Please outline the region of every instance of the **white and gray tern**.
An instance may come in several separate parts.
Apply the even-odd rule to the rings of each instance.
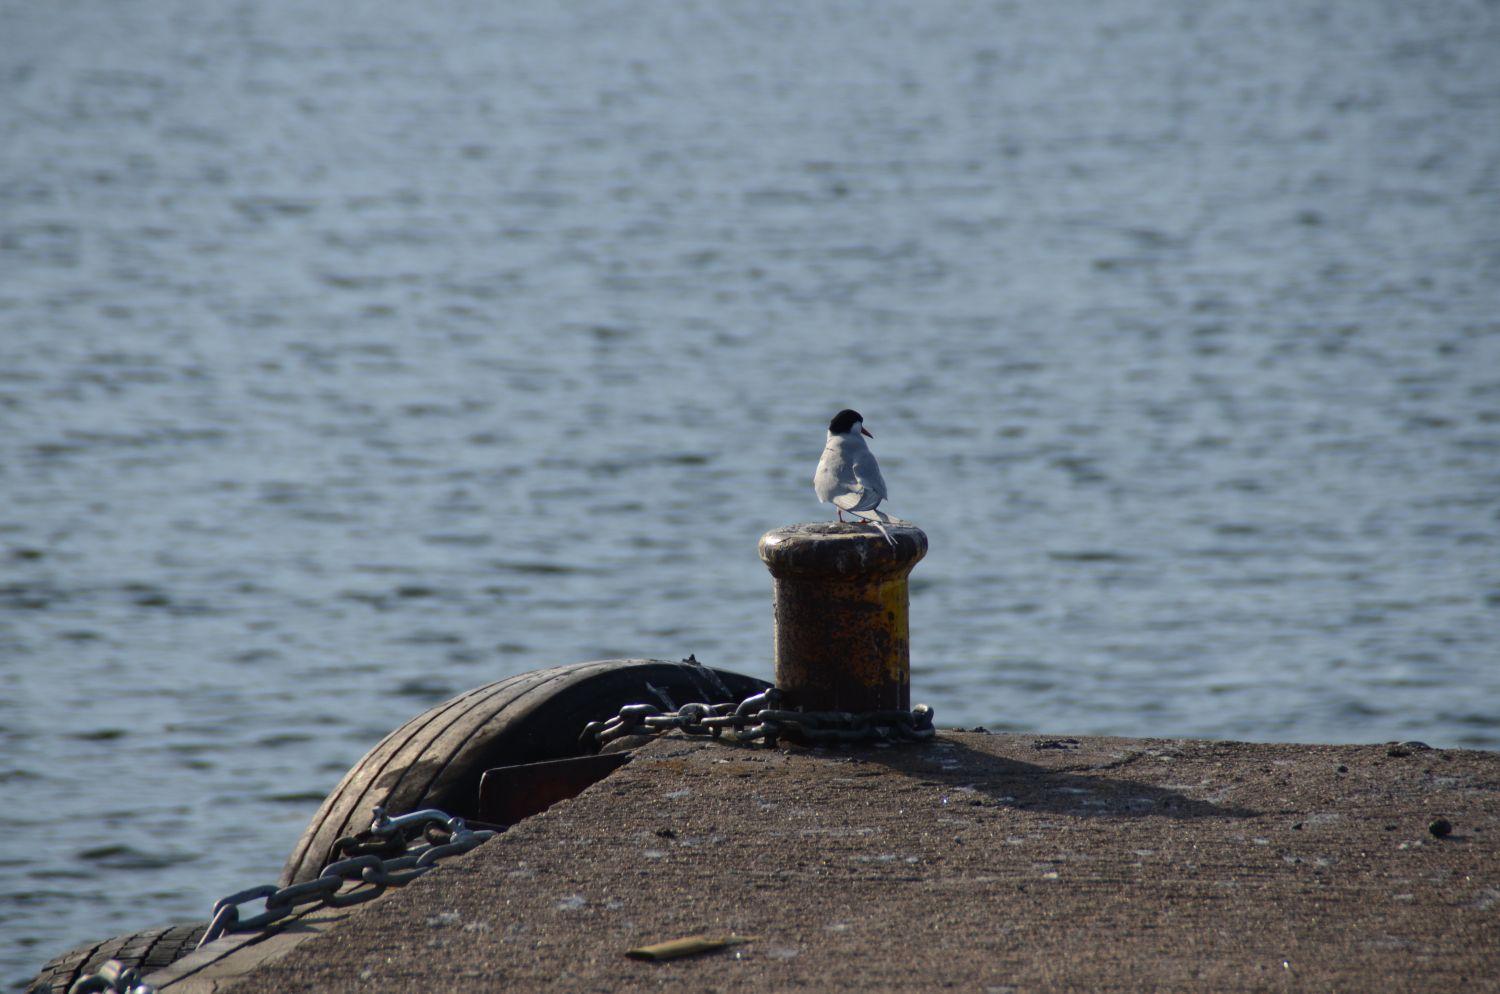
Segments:
[[[821,503],[834,503],[840,522],[846,511],[860,520],[871,520],[861,516],[866,512],[873,513],[877,522],[887,516],[875,509],[887,496],[887,488],[877,461],[864,439],[873,435],[864,428],[862,416],[854,410],[846,409],[839,412],[829,423],[826,443],[813,479],[814,491]]]

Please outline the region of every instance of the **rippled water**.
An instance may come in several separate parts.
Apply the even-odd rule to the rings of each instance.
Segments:
[[[891,510],[926,527],[933,551],[913,577],[914,697],[935,704],[941,723],[1043,731],[1500,746],[1500,9],[1494,2],[958,3],[376,3],[0,0],[0,787],[9,824],[0,853],[0,982],[18,981],[70,943],[202,915],[218,894],[272,878],[325,790],[382,734],[435,700],[523,669],[612,655],[684,656],[769,676],[769,584],[754,543],[770,527],[824,516],[808,485],[827,417],[846,404],[864,411],[892,490]]]

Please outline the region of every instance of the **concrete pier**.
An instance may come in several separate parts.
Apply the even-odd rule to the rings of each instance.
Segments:
[[[173,994],[228,990],[298,992],[393,990],[706,991],[953,990],[1003,992],[1102,991],[1500,991],[1500,754],[1405,745],[1322,746],[944,732],[932,743],[888,747],[766,750],[671,736],[650,743],[610,777],[405,887],[356,908],[300,916],[270,939],[229,938],[148,979]],[[752,941],[717,953],[654,964],[625,957],[632,947],[703,933],[739,935]]]

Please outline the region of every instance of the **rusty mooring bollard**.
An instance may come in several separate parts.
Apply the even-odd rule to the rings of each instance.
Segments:
[[[911,524],[886,524],[890,542],[873,526],[826,522],[794,525],[773,530],[761,537],[758,552],[774,577],[775,682],[791,706],[807,710],[866,711],[910,708],[910,674],[907,576],[929,547],[925,532]]]

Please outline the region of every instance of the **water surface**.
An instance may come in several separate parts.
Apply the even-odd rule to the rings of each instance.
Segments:
[[[809,489],[827,418],[844,405],[864,412],[892,490],[890,509],[927,529],[933,550],[912,579],[914,693],[947,723],[1044,732],[1500,746],[1500,61],[1500,7],[1482,2],[974,3],[372,3],[0,0],[0,777],[9,827],[0,850],[0,980],[18,982],[68,944],[204,914],[215,897],[273,877],[325,790],[383,733],[445,696],[530,668],[615,655],[685,656],[769,677],[769,581],[753,550],[768,528],[823,516]]]

